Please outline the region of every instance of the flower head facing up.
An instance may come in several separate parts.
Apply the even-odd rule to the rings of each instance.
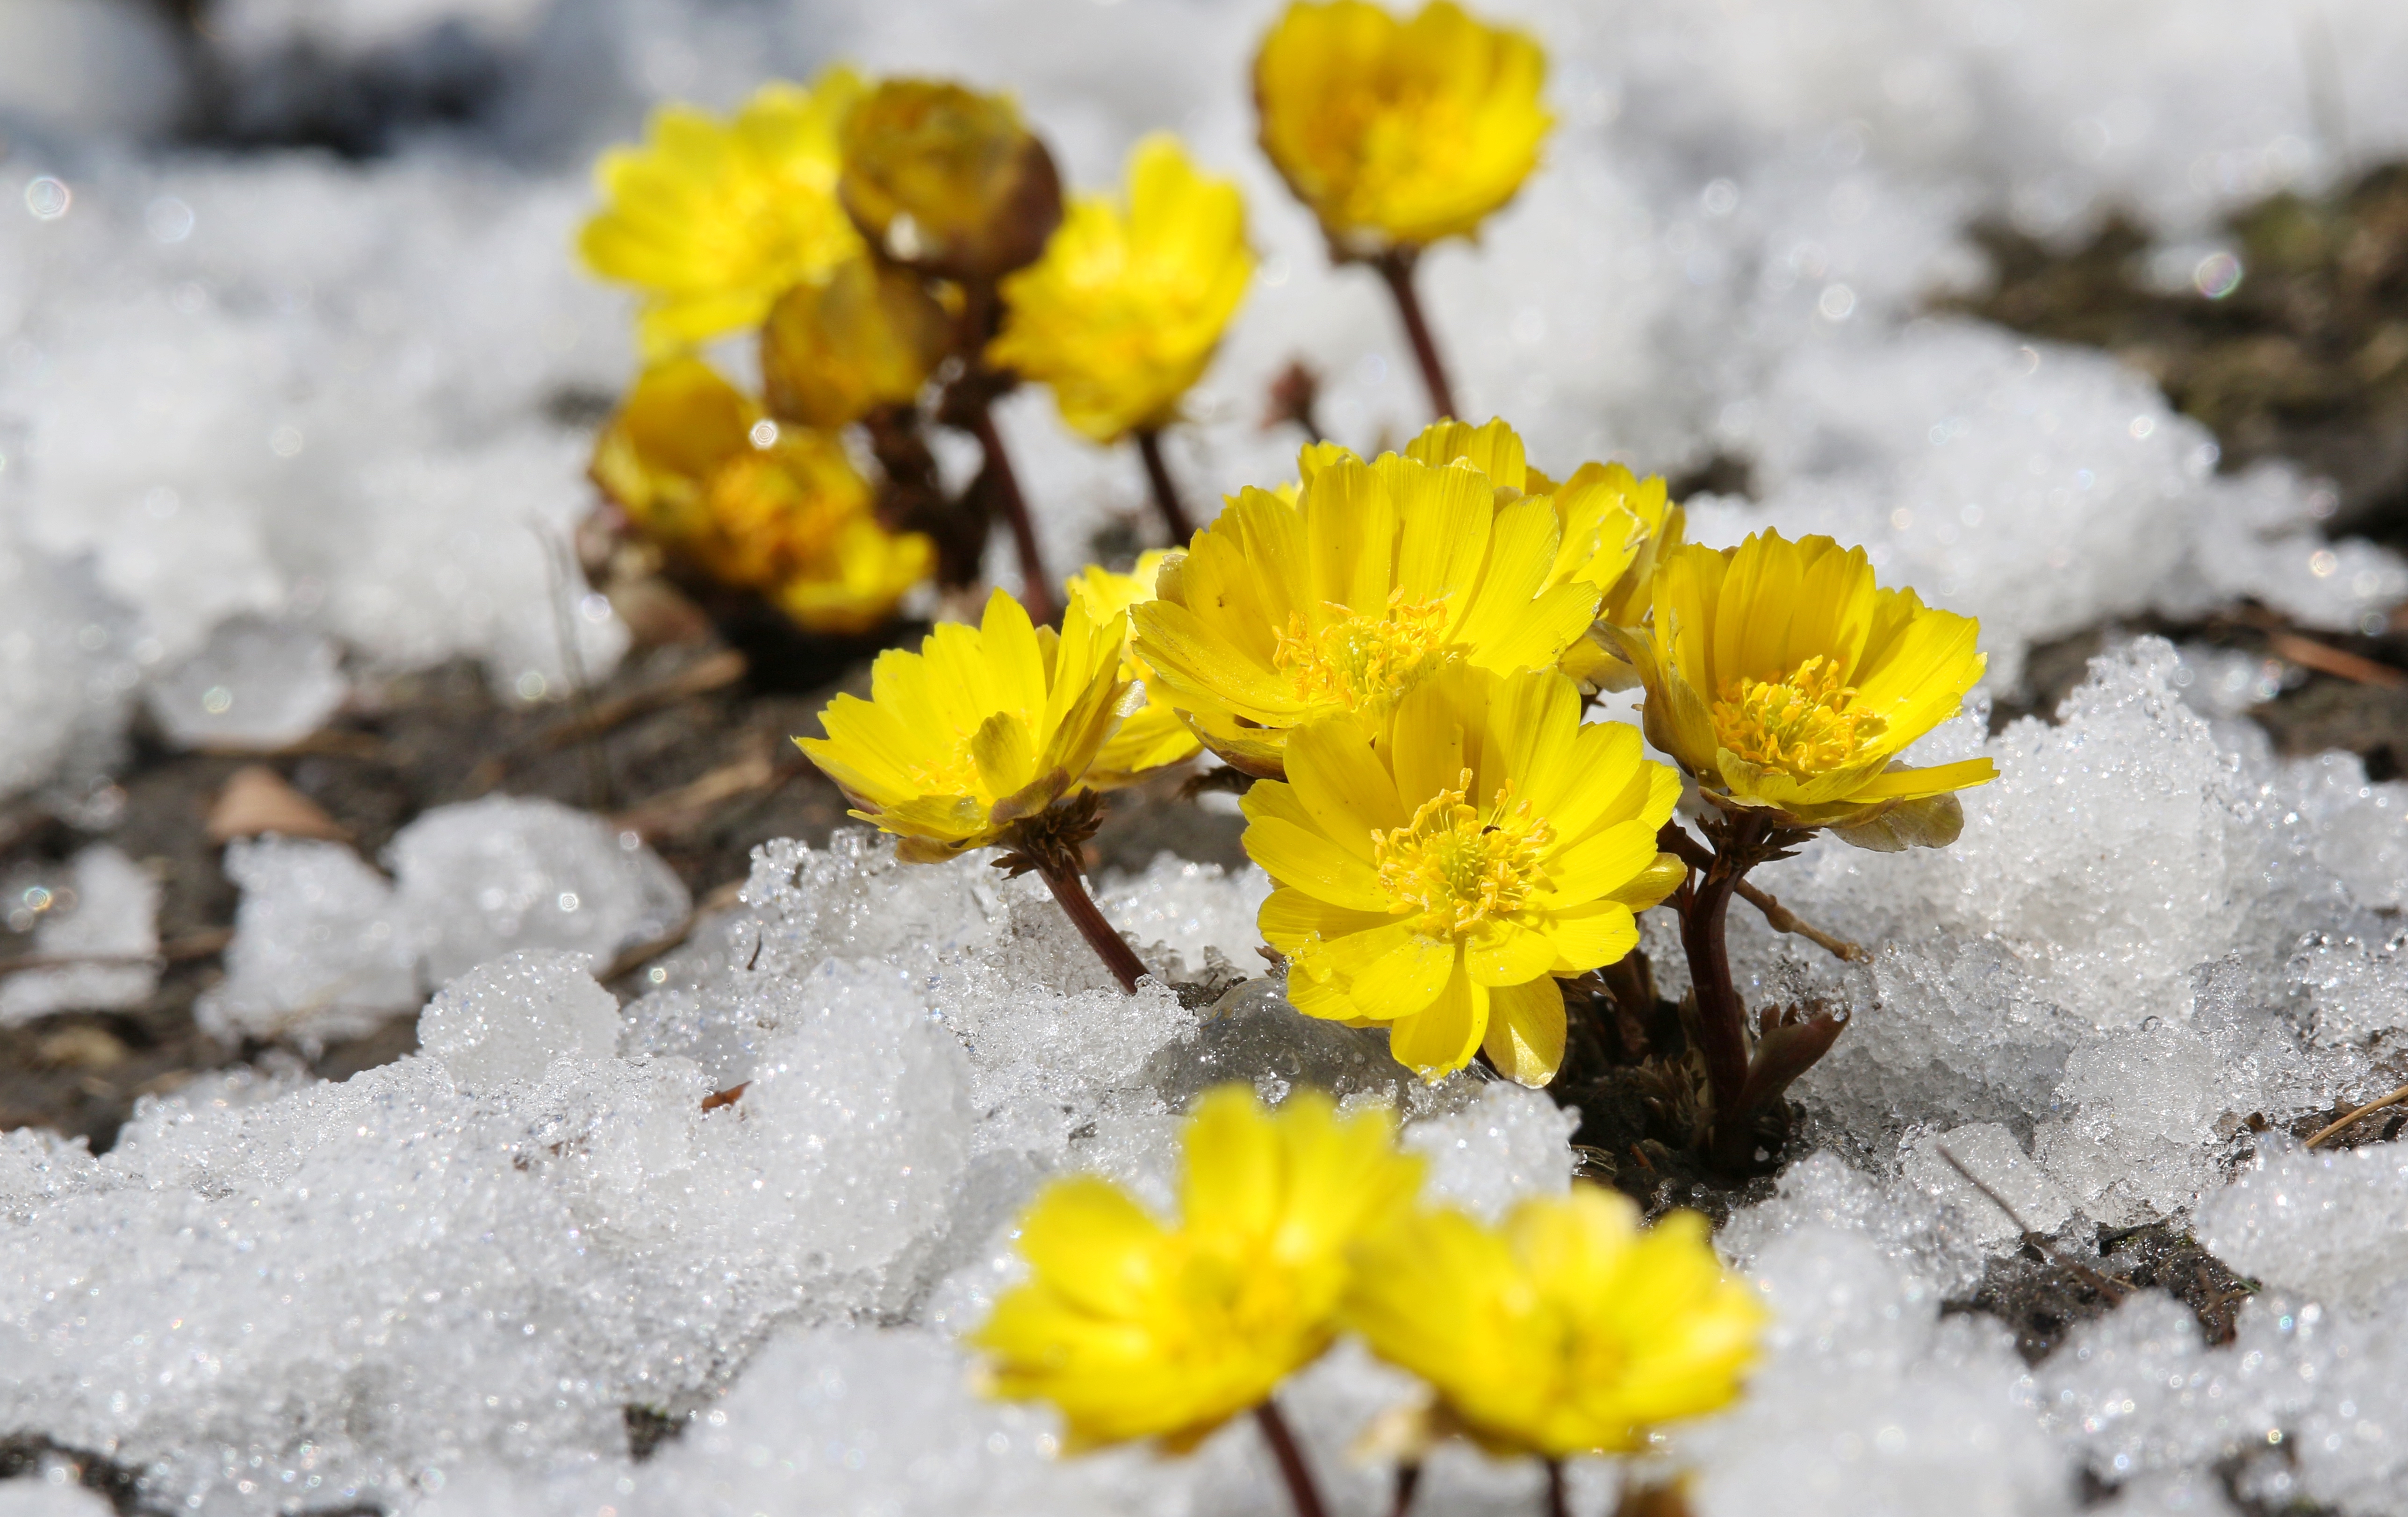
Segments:
[[[999,841],[1012,825],[1039,815],[1078,787],[1123,714],[1131,687],[1123,671],[1124,633],[1116,622],[1098,623],[1074,601],[1059,633],[1033,625],[1020,605],[998,589],[989,599],[981,626],[939,623],[918,652],[889,649],[873,665],[871,699],[839,694],[821,715],[825,737],[796,739],[806,754],[837,782],[855,807],[851,814],[899,837],[898,857],[930,863]]]
[[[1407,22],[1363,0],[1300,1],[1291,5],[1265,40],[1254,63],[1254,84],[1262,146],[1296,194],[1314,211],[1335,248],[1360,255],[1474,233],[1484,219],[1511,199],[1536,165],[1552,120],[1539,99],[1546,61],[1537,42],[1522,31],[1484,25],[1446,0],[1434,0]]]
[[[1566,1034],[1564,1000],[1557,980],[1621,959],[1638,941],[1634,915],[1676,887],[1684,870],[1656,844],[1681,790],[1673,770],[1642,758],[1638,732],[1623,723],[1581,724],[1581,697],[1569,679],[1549,669],[1498,676],[1460,664],[1408,693],[1377,734],[1341,715],[1306,724],[1290,740],[1287,782],[1258,782],[1246,794],[1244,847],[1276,886],[1258,916],[1265,939],[1290,959],[1287,994],[1299,1011],[1356,1024],[1388,1023],[1395,1058],[1433,1080],[1462,1066],[1484,1046],[1500,1071],[1524,1084],[1544,1085],[1560,1065]]]
[[[645,535],[724,584],[761,592],[807,630],[835,633],[866,632],[889,619],[898,601],[934,568],[933,546],[924,535],[889,533],[875,518],[871,491],[834,436],[812,429],[769,423],[753,403],[698,359],[677,357],[645,371],[597,442],[593,477]]]
[[[1455,1422],[1490,1449],[1555,1457],[1641,1450],[1655,1426],[1725,1407],[1739,1395],[1739,1379],[1756,1355],[1766,1311],[1745,1286],[1725,1276],[1698,1214],[1677,1210],[1641,1230],[1636,1207],[1619,1193],[1579,1182],[1567,1195],[1524,1200],[1496,1230],[1453,1209],[1417,1213],[1363,1244],[1344,1315],[1377,1354],[1427,1381]]]
[[[1146,772],[1186,760],[1199,751],[1200,744],[1172,706],[1154,689],[1158,682],[1132,648],[1124,655],[1123,678],[1145,684],[1146,704],[1129,715],[1097,752],[1086,780],[1097,789],[1107,789],[1129,782]],[[1168,552],[1158,550],[1142,554],[1131,574],[1117,574],[1094,565],[1066,582],[1069,599],[1083,604],[1086,613],[1097,627],[1115,623],[1126,627],[1131,608],[1154,597],[1155,580]]]
[[[842,122],[839,197],[860,229],[895,263],[956,279],[990,280],[1037,259],[1062,217],[1061,191],[1054,165],[1043,143],[1026,129],[1010,100],[940,81],[905,79],[882,81],[853,107]]]
[[[835,194],[838,175],[838,125],[863,90],[849,69],[831,69],[808,90],[787,82],[765,85],[728,121],[685,106],[666,106],[652,115],[644,145],[604,153],[595,172],[606,207],[584,224],[578,246],[588,267],[604,278],[633,285],[642,293],[641,336],[646,351],[657,356],[758,323],[778,295],[796,284],[816,279],[863,250],[860,237]]]
[[[1275,1112],[1264,1111],[1247,1088],[1233,1085],[1201,1097],[1186,1125],[1180,1224],[1167,1227],[1110,1182],[1090,1176],[1052,1183],[1024,1217],[1020,1246],[1033,1278],[1005,1295],[972,1340],[990,1355],[992,1390],[1002,1397],[1049,1400],[1063,1411],[1074,1448],[1154,1438],[1182,1450],[1267,1397],[1283,1378],[1319,1356],[1334,1337],[1336,1311],[1349,1283],[1348,1252],[1360,1239],[1399,1218],[1420,1187],[1422,1161],[1396,1151],[1391,1115],[1377,1109],[1340,1120],[1326,1095],[1300,1091]]]
[[[1415,451],[1369,463],[1329,443],[1304,450],[1301,483],[1293,491],[1245,490],[1160,573],[1154,600],[1135,608],[1138,651],[1206,744],[1242,771],[1279,777],[1290,731],[1322,715],[1343,712],[1376,721],[1412,687],[1459,662],[1499,672],[1552,666],[1592,623],[1600,594],[1594,584],[1547,581],[1559,551],[1560,527],[1549,500],[1521,494],[1529,479],[1518,438],[1500,422],[1489,422],[1479,451],[1431,464]]]
[[[1642,631],[1605,629],[1646,685],[1643,719],[1649,739],[1697,778],[1707,799],[1727,809],[1756,810],[1785,827],[1834,827],[1844,839],[1884,850],[1951,842],[1962,825],[1955,791],[1995,779],[1994,761],[1981,757],[1917,770],[1896,762],[1901,751],[1956,711],[1985,668],[1974,620],[1925,607],[1912,590],[1879,589],[1865,551],[1814,536],[1792,542],[1768,530],[1727,551],[1685,546],[1665,556],[1652,582],[1652,623]]]
[[[760,338],[765,396],[779,418],[833,430],[859,420],[878,407],[912,402],[951,342],[950,319],[915,277],[901,269],[879,265],[866,255],[844,262],[824,279],[796,286],[780,298],[768,312]]]
[[[1244,240],[1244,207],[1234,183],[1199,173],[1173,136],[1158,133],[1140,141],[1130,156],[1125,205],[1098,195],[1076,198],[1038,263],[1009,277],[1003,284],[1005,327],[987,351],[990,362],[1051,387],[1066,423],[1098,443],[1115,442],[1133,430],[1159,428],[1173,420],[1179,401],[1203,372],[1245,292],[1254,260]]]

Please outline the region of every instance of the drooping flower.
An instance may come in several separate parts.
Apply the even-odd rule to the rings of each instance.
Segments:
[[[987,350],[990,362],[1051,387],[1066,423],[1098,443],[1114,443],[1132,430],[1159,428],[1173,420],[1179,401],[1202,374],[1243,294],[1254,263],[1244,238],[1243,203],[1233,182],[1201,174],[1168,133],[1142,139],[1130,155],[1125,207],[1105,196],[1078,197],[1039,262],[1004,281],[1005,325]]]
[[[1078,602],[1068,609],[1061,631],[1034,626],[1020,605],[998,589],[988,600],[981,626],[939,623],[918,651],[887,650],[873,664],[871,699],[840,693],[821,714],[825,737],[796,739],[806,754],[838,784],[854,807],[851,814],[899,837],[898,858],[931,863],[1002,840],[1005,830],[1045,810],[1078,787],[1125,709],[1130,685],[1123,674],[1124,634],[1116,621],[1098,624]]]
[[[1525,1199],[1494,1231],[1457,1210],[1419,1211],[1358,1248],[1345,1319],[1378,1355],[1428,1381],[1455,1423],[1493,1450],[1555,1457],[1640,1450],[1654,1427],[1727,1406],[1740,1393],[1740,1378],[1756,1356],[1767,1312],[1747,1287],[1725,1275],[1698,1214],[1677,1209],[1642,1230],[1635,1205],[1618,1193],[1577,1182],[1567,1195]]]
[[[1326,1095],[1300,1090],[1275,1112],[1265,1112],[1246,1087],[1232,1085],[1201,1097],[1185,1127],[1179,1224],[1167,1227],[1115,1185],[1092,1176],[1050,1184],[1023,1219],[1020,1247],[1034,1278],[1003,1296],[972,1341],[991,1356],[991,1390],[1005,1398],[1049,1400],[1063,1411],[1074,1448],[1157,1437],[1173,1449],[1189,1448],[1230,1417],[1261,1403],[1286,1376],[1321,1355],[1335,1336],[1334,1314],[1349,1284],[1349,1249],[1410,1207],[1420,1183],[1422,1161],[1397,1152],[1389,1112],[1373,1109],[1341,1120]]]
[[[1254,83],[1262,146],[1297,197],[1314,211],[1334,246],[1357,255],[1474,233],[1483,220],[1511,199],[1535,166],[1552,120],[1539,99],[1546,63],[1537,41],[1519,30],[1486,26],[1446,0],[1434,0],[1407,22],[1363,0],[1301,0],[1291,5],[1266,38],[1254,64]]]
[[[595,175],[606,207],[584,224],[578,246],[587,266],[601,277],[635,286],[642,293],[641,336],[646,352],[656,356],[758,323],[780,294],[863,253],[861,238],[835,195],[838,174],[837,127],[864,89],[851,70],[835,67],[808,90],[789,82],[766,84],[728,121],[681,104],[663,107],[652,115],[642,147],[612,149],[600,158]]]
[[[875,518],[872,493],[835,437],[813,429],[770,423],[752,402],[699,359],[684,357],[655,364],[640,377],[597,442],[593,476],[644,535],[727,585],[759,591],[807,629],[837,634],[867,631],[890,618],[898,601],[934,569],[934,547],[923,534],[888,532]]]
[[[1648,740],[1697,778],[1706,799],[1730,809],[1753,809],[1784,827],[1833,827],[1847,840],[1885,850],[1953,841],[1963,819],[1953,792],[1995,779],[1995,763],[1986,756],[1918,769],[1898,763],[1899,752],[1955,712],[1985,666],[1975,620],[1926,607],[1912,589],[1880,589],[1865,551],[1816,535],[1793,542],[1768,529],[1726,551],[1687,545],[1664,557],[1652,582],[1652,621],[1643,633],[1605,629],[1646,685],[1643,717]]]
[[[1005,95],[981,93],[948,82],[905,79],[885,80],[867,93],[845,118],[841,131],[842,171],[838,193],[858,227],[894,262],[951,279],[988,280],[1036,261],[1062,217],[1061,190],[1053,158]]]
[[[1132,649],[1124,655],[1123,678],[1144,684],[1148,695],[1144,706],[1130,714],[1098,751],[1086,778],[1091,785],[1105,789],[1128,782],[1145,772],[1182,761],[1197,753],[1201,745],[1172,706],[1159,694],[1153,673]],[[1158,550],[1142,554],[1131,574],[1118,574],[1093,565],[1066,583],[1070,600],[1082,603],[1090,618],[1098,627],[1115,621],[1125,626],[1132,607],[1154,598],[1155,580],[1168,552]]]
[[[1299,460],[1303,479],[1291,493],[1246,488],[1160,572],[1154,600],[1135,608],[1138,651],[1206,744],[1244,772],[1277,778],[1290,730],[1332,711],[1377,717],[1414,685],[1457,662],[1498,672],[1553,666],[1595,618],[1598,588],[1572,580],[1549,585],[1561,532],[1550,501],[1519,494],[1527,479],[1519,439],[1500,422],[1489,423],[1485,452],[1432,464],[1411,452],[1367,463],[1333,444],[1307,448]]]
[[[778,418],[832,430],[859,420],[878,407],[910,402],[916,397],[951,341],[950,320],[915,277],[901,269],[879,265],[866,255],[843,262],[823,279],[794,286],[769,309],[761,337],[761,362],[766,399]]]
[[[1638,942],[1634,912],[1657,903],[1684,878],[1681,865],[1656,846],[1681,790],[1675,772],[1642,757],[1638,731],[1622,723],[1581,723],[1582,699],[1570,679],[1551,669],[1498,676],[1460,663],[1412,689],[1377,732],[1342,714],[1301,726],[1289,740],[1286,782],[1257,782],[1244,797],[1245,850],[1275,882],[1257,922],[1267,942],[1289,957],[1288,998],[1306,1014],[1357,1024],[1388,1024],[1394,1057],[1432,1080],[1464,1066],[1484,1047],[1499,1071],[1526,1085],[1544,1085],[1560,1066],[1567,1029],[1559,976],[1574,976],[1621,959]]]

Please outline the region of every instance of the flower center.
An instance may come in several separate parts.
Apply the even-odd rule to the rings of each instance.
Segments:
[[[1273,654],[1274,666],[1288,677],[1299,699],[1357,709],[1394,698],[1442,665],[1453,651],[1444,640],[1445,600],[1408,601],[1399,588],[1377,615],[1346,614],[1314,631],[1301,611],[1292,613],[1287,630],[1279,634]]]
[[[1861,760],[1887,729],[1884,717],[1856,708],[1856,689],[1841,683],[1837,665],[1818,654],[1778,681],[1741,678],[1726,682],[1710,714],[1718,744],[1747,762],[1805,779]]]
[[[1466,802],[1473,774],[1465,768],[1455,785],[1421,805],[1409,826],[1373,832],[1373,860],[1381,884],[1397,906],[1419,911],[1422,930],[1432,937],[1464,933],[1519,910],[1529,893],[1551,884],[1542,861],[1555,837],[1549,823],[1533,813],[1529,801],[1511,802],[1511,785],[1499,788],[1486,815]]]

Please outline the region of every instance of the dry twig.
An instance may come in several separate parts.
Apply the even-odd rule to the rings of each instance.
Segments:
[[[2367,1115],[2408,1100],[2408,1085],[2403,1085],[2377,1100],[2356,1109],[2317,1132],[2306,1140],[2305,1147],[2314,1148],[2344,1130]]]
[[[2002,1195],[1977,1176],[1942,1143],[1934,1143],[1934,1150],[1956,1172],[2001,1210],[2020,1233],[2023,1243],[2037,1250],[2060,1267],[2068,1269],[2117,1305],[2131,1294],[2131,1287],[2128,1282],[2110,1277],[2086,1263],[2064,1253],[2028,1224]]]

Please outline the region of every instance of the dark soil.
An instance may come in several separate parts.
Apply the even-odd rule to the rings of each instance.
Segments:
[[[161,883],[159,931],[171,961],[153,997],[130,1010],[58,1015],[0,1032],[0,1125],[46,1125],[106,1150],[140,1095],[169,1090],[201,1070],[298,1052],[222,1047],[199,1032],[191,1016],[195,997],[222,975],[218,957],[238,902],[205,825],[211,806],[237,768],[263,763],[329,815],[372,862],[401,826],[427,809],[488,794],[544,796],[605,811],[641,831],[698,897],[747,875],[751,849],[779,836],[822,840],[843,814],[842,799],[790,746],[792,734],[815,731],[819,698],[755,692],[749,671],[710,643],[655,649],[633,659],[586,701],[521,709],[495,699],[479,668],[459,663],[393,680],[370,692],[333,725],[288,751],[269,755],[175,752],[141,737],[117,787],[123,797],[108,825],[86,830],[43,815],[20,815],[0,869],[53,865],[89,841],[108,840],[145,865]],[[395,1057],[414,1047],[414,1020],[405,1017],[373,1035],[322,1051],[308,1063],[334,1079]],[[31,936],[0,931],[0,959],[32,953]]]
[[[1972,1295],[1943,1304],[1944,1313],[1980,1312],[1996,1317],[2014,1330],[2019,1353],[2035,1366],[2057,1349],[2075,1327],[2103,1314],[2135,1290],[2153,1289],[2167,1292],[2194,1312],[2210,1345],[2231,1341],[2240,1303],[2258,1289],[2257,1283],[2240,1277],[2186,1234],[2156,1223],[2142,1228],[2100,1229],[2090,1246],[2077,1238],[2055,1243],[2031,1238],[2014,1254],[1993,1258]]]
[[[288,751],[271,754],[175,751],[139,730],[107,825],[82,828],[28,808],[0,819],[0,871],[56,865],[86,843],[107,839],[144,864],[162,885],[158,932],[170,960],[154,996],[133,1009],[65,1013],[0,1032],[0,1127],[41,1124],[106,1151],[139,1095],[171,1090],[199,1071],[265,1059],[302,1060],[322,1077],[340,1079],[415,1049],[414,1016],[322,1051],[218,1045],[194,1023],[194,1001],[223,974],[219,960],[238,903],[205,820],[235,772],[263,763],[328,815],[372,863],[399,829],[427,809],[492,794],[546,797],[602,812],[640,832],[699,900],[747,877],[752,849],[779,837],[821,843],[846,818],[843,798],[791,745],[792,736],[818,732],[817,712],[838,688],[865,689],[876,640],[821,641],[774,633],[747,619],[731,624],[741,650],[710,634],[635,653],[611,679],[577,701],[523,708],[497,699],[480,668],[465,661],[392,680],[365,692],[331,726]],[[1115,796],[1090,851],[1096,866],[1141,870],[1162,848],[1227,866],[1243,863],[1236,817],[1202,812],[1178,796],[1183,774],[1168,773]],[[0,928],[0,961],[32,954],[33,937]],[[902,626],[890,641],[914,644],[925,628]]]
[[[2280,194],[2244,209],[2230,221],[2227,241],[2243,265],[2240,283],[2219,298],[2207,298],[2184,278],[2170,290],[2152,276],[2148,238],[2128,222],[2112,219],[2084,248],[2063,255],[2001,226],[1977,230],[1999,274],[1993,289],[1957,307],[2032,336],[2103,348],[2159,380],[2174,407],[2214,430],[2227,469],[2268,458],[2288,458],[2337,487],[2331,528],[2408,545],[2408,165],[2386,165],[2324,198]]]
[[[2329,529],[2408,548],[2408,164],[2380,165],[2323,198],[2278,194],[2233,216],[2222,240],[2242,261],[2241,282],[2217,299],[2152,271],[2148,238],[2129,222],[2112,218],[2086,246],[2062,253],[1999,225],[1976,229],[1997,270],[1991,289],[1947,305],[2039,337],[2101,347],[2157,379],[2174,407],[2214,430],[2226,471],[2269,458],[2287,459],[2333,486]],[[2021,714],[2050,716],[2110,630],[2150,631],[2263,654],[2287,665],[2284,692],[2252,712],[2287,755],[2342,748],[2359,754],[2375,780],[2408,775],[2408,625],[2370,636],[2306,635],[2306,640],[2381,667],[2349,673],[2284,637],[2297,635],[2258,608],[2236,607],[2227,619],[2191,626],[2136,620],[2118,628],[2092,628],[2031,651],[2021,694],[1994,709],[1999,725]]]
[[[139,1474],[99,1454],[61,1445],[38,1435],[15,1434],[0,1438],[0,1481],[39,1478],[52,1469],[107,1499],[121,1517],[148,1517],[158,1509],[144,1506],[139,1497]]]
[[[1755,1173],[1724,1174],[1702,1158],[1707,1105],[1705,1075],[1694,1049],[1687,1007],[1658,996],[1643,951],[1636,951],[1611,974],[1565,982],[1569,1034],[1564,1067],[1548,1091],[1559,1104],[1578,1109],[1581,1118],[1573,1136],[1583,1177],[1613,1186],[1635,1200],[1650,1220],[1678,1207],[1699,1211],[1719,1228],[1735,1210],[1771,1196],[1779,1170],[1813,1150],[1798,1137],[1800,1109],[1791,1105],[1786,1124],[1763,1131]]]

